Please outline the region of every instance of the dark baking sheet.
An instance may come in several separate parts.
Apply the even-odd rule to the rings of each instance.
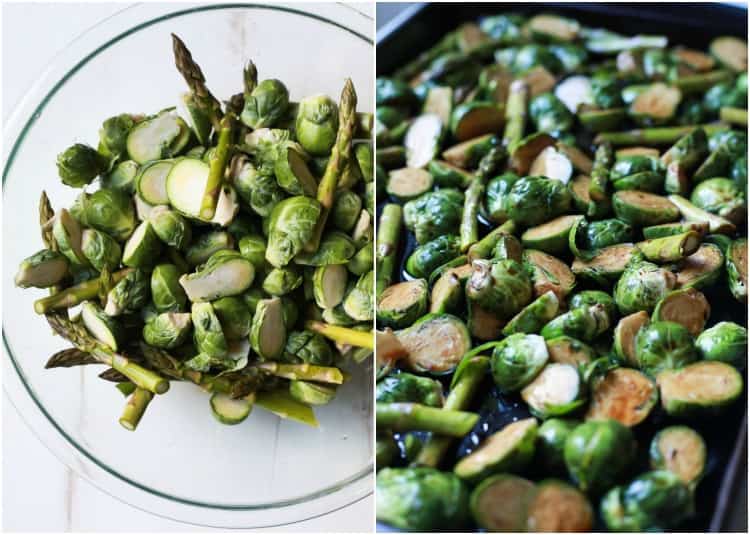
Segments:
[[[597,4],[575,3],[536,4],[526,3],[433,3],[412,5],[385,25],[377,34],[377,75],[387,75],[434,44],[446,33],[465,21],[474,21],[482,16],[506,12],[529,13],[548,12],[572,16],[584,24],[629,34],[637,33],[667,35],[670,41],[705,50],[712,38],[721,35],[747,36],[747,12],[744,8],[713,3],[663,3],[657,4],[621,3]],[[717,532],[728,529],[725,524],[728,510],[738,497],[734,492],[735,476],[747,467],[747,389],[742,399],[722,416],[691,423],[706,440],[708,451],[707,474],[698,487],[696,495],[696,514],[682,529],[690,531]],[[480,411],[481,418],[475,429],[456,446],[452,456],[461,457],[474,449],[481,440],[517,417],[527,417],[526,407],[511,397],[502,396],[488,384],[488,394],[478,400],[475,409]],[[730,319],[747,326],[747,310],[726,293],[707,296],[714,305],[710,324]],[[656,429],[666,425],[663,414],[655,414],[634,431],[641,447],[647,447]],[[415,245],[411,233],[401,244],[399,271],[403,275],[403,263]],[[647,470],[647,466],[637,466],[633,468],[634,474]],[[378,531],[392,531],[389,527],[379,524]]]

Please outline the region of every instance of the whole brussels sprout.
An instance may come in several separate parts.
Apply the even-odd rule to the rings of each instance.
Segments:
[[[302,99],[299,103],[295,126],[295,134],[299,142],[308,153],[318,156],[329,154],[335,142],[338,126],[338,109],[336,103],[326,95],[315,95]]]
[[[448,234],[436,238],[416,248],[414,252],[408,258],[406,264],[406,269],[409,274],[417,278],[428,278],[433,271],[440,266],[461,255],[460,240],[457,236]]]
[[[199,352],[213,358],[220,358],[225,356],[228,351],[227,341],[223,332],[222,327],[211,303],[205,302],[193,303],[191,311],[191,317],[194,328],[194,343]]]
[[[514,183],[508,195],[508,215],[517,223],[526,226],[536,226],[568,211],[571,205],[572,199],[569,191],[561,181],[540,176],[528,176],[520,179]]]
[[[64,279],[69,273],[69,263],[66,257],[59,252],[47,249],[43,249],[23,260],[20,265],[14,280],[16,286],[24,288],[32,287],[45,288],[55,285]]]
[[[656,321],[644,326],[638,331],[635,342],[636,358],[641,369],[645,372],[653,376],[664,370],[680,368],[697,360],[699,356],[690,333],[687,328],[678,323],[666,321]]]
[[[492,375],[495,383],[502,392],[514,392],[520,390],[533,381],[547,363],[549,357],[545,341],[541,336],[518,333],[507,337],[498,344],[493,351],[491,362]]]
[[[100,138],[99,150],[106,156],[119,160],[122,156],[127,154],[127,136],[131,129],[136,123],[132,115],[128,114],[121,114],[109,118],[104,121],[99,131],[99,140]]]
[[[336,195],[331,213],[331,219],[334,226],[338,229],[345,232],[349,232],[354,228],[362,208],[362,200],[360,196],[350,190],[339,190]]]
[[[562,72],[562,65],[559,59],[550,51],[548,47],[536,44],[529,44],[520,48],[516,54],[512,64],[512,71],[517,74],[523,73],[535,67],[543,67],[553,73]]]
[[[564,449],[564,458],[569,474],[582,491],[596,495],[610,488],[624,474],[635,454],[636,446],[631,430],[615,420],[592,420],[579,425],[567,438]]]
[[[158,206],[151,211],[149,215],[149,220],[154,231],[161,241],[167,245],[182,250],[186,248],[192,239],[192,228],[187,219],[178,213],[163,206]]]
[[[442,407],[444,401],[443,396],[442,385],[439,381],[425,377],[421,377],[408,373],[405,372],[394,375],[388,376],[377,383],[376,390],[376,401],[381,402],[412,402],[434,407]]]
[[[242,298],[233,296],[224,297],[212,302],[213,309],[222,327],[225,336],[228,341],[241,339],[247,337],[250,331],[253,316]]]
[[[190,266],[198,266],[204,263],[217,252],[223,250],[232,250],[234,246],[234,241],[232,237],[228,232],[221,230],[214,230],[202,234],[196,237],[185,252],[185,259]]]
[[[519,176],[511,172],[507,172],[490,180],[487,184],[485,198],[485,207],[487,215],[492,222],[499,223],[503,223],[509,218],[508,213],[508,199],[511,188],[515,182],[519,180]]]
[[[694,188],[689,200],[696,206],[714,214],[724,217],[737,224],[745,220],[746,216],[746,203],[743,191],[735,181],[727,178],[712,178],[701,182]]]
[[[173,264],[158,264],[154,269],[151,275],[151,294],[153,303],[157,312],[175,312],[184,310],[187,302],[187,297],[182,287],[179,283],[179,279],[182,274],[178,267]]]
[[[259,271],[265,267],[265,257],[267,246],[266,240],[262,235],[256,234],[250,234],[240,238],[239,245],[240,254],[251,262],[257,271]]]
[[[284,355],[287,360],[304,362],[310,364],[325,366],[331,365],[333,361],[333,352],[327,340],[319,334],[308,330],[294,331],[289,333],[284,350]]]
[[[586,342],[590,342],[607,330],[610,325],[610,317],[604,304],[596,304],[572,308],[567,312],[553,319],[543,327],[540,334],[546,339],[551,339],[563,336],[568,336]]]
[[[284,190],[280,187],[275,178],[270,172],[262,172],[249,162],[246,162],[237,172],[232,175],[232,183],[242,200],[248,204],[253,211],[262,217],[268,216],[275,205],[287,196]]]
[[[584,290],[573,295],[570,299],[568,305],[570,309],[585,307],[599,304],[603,306],[609,318],[610,324],[614,324],[617,314],[617,307],[613,298],[606,292],[598,290]]]
[[[511,259],[502,260],[475,260],[472,264],[472,273],[466,284],[466,295],[470,302],[474,302],[486,310],[495,312],[500,318],[510,318],[530,302],[533,296],[533,288],[528,275],[521,264]]]
[[[619,157],[610,171],[610,180],[615,190],[638,190],[656,193],[660,192],[663,188],[666,169],[658,158],[649,156],[638,155]]]
[[[115,270],[120,264],[122,256],[122,251],[120,246],[114,238],[107,234],[94,229],[87,229],[82,232],[81,243],[81,249],[85,257],[97,271],[101,271],[105,268],[111,272]]]
[[[121,191],[112,189],[100,189],[89,196],[85,204],[85,218],[88,226],[109,234],[120,242],[130,236],[135,228],[137,223],[133,204],[130,196]]]
[[[715,151],[720,145],[724,147],[732,158],[739,158],[746,156],[748,144],[747,135],[745,131],[731,130],[721,130],[711,135],[708,141],[710,151]]]
[[[610,70],[599,70],[590,78],[592,94],[595,103],[598,108],[607,109],[614,108],[622,106],[622,102],[619,81],[615,73]]]
[[[374,178],[374,172],[373,167],[374,163],[373,150],[371,142],[357,142],[354,147],[355,158],[356,158],[363,180],[367,183],[373,182]]]
[[[385,468],[378,473],[376,479],[376,508],[378,520],[400,529],[430,532],[443,529],[453,530],[465,528],[469,520],[469,491],[465,483],[455,475],[432,468]]]
[[[687,486],[672,472],[660,470],[646,473],[634,479],[627,485],[612,488],[603,498],[601,504],[602,517],[608,529],[615,531],[631,532],[652,531],[665,531],[679,526],[693,512],[693,497]]]
[[[266,251],[266,260],[276,267],[282,267],[289,263],[294,256],[298,254],[311,238],[321,212],[321,205],[317,200],[302,196],[294,196],[286,199],[278,203],[273,209],[269,223],[268,245]]]
[[[455,189],[446,188],[426,193],[417,198],[405,203],[403,210],[405,226],[416,234],[417,244],[423,244],[444,234],[454,233],[459,226],[462,214],[464,198],[463,193]]]
[[[188,313],[165,312],[156,316],[144,325],[142,334],[145,342],[155,347],[166,349],[172,349],[182,344],[188,339],[191,329],[191,315]]]
[[[696,340],[696,347],[704,359],[721,361],[731,365],[742,371],[747,367],[747,329],[733,322],[720,322],[700,334]]]
[[[79,188],[91,183],[97,176],[106,172],[109,166],[109,160],[90,146],[82,144],[75,144],[64,151],[57,156],[57,165],[58,173],[63,183],[71,187]]]
[[[574,116],[562,102],[552,92],[547,92],[534,97],[529,104],[529,114],[536,126],[537,131],[552,133],[557,133],[567,131],[572,128],[574,121]]]
[[[564,449],[567,438],[572,432],[581,422],[573,420],[558,418],[550,418],[543,423],[539,428],[537,434],[537,443],[535,451],[536,459],[544,466],[546,470],[554,474],[559,474],[565,471]]]
[[[650,313],[656,305],[675,285],[675,276],[669,271],[650,262],[641,261],[631,263],[625,270],[616,285],[614,293],[615,301],[621,314],[626,315],[643,310]]]
[[[632,242],[634,238],[634,231],[632,226],[619,219],[606,219],[602,220],[590,222],[585,225],[584,230],[579,236],[581,246],[585,249],[594,250],[616,244]]]
[[[255,130],[273,126],[283,118],[289,104],[289,94],[287,88],[279,79],[268,79],[260,82],[246,98],[244,108],[240,116],[241,121],[249,127]]]

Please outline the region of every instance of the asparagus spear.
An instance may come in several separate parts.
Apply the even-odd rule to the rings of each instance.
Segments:
[[[481,356],[476,356],[470,358],[460,369],[460,374],[454,382],[453,386],[444,403],[443,410],[463,410],[468,407],[481,382],[489,369],[489,358]],[[449,437],[432,435],[422,448],[414,463],[415,465],[433,467],[437,468],[453,440]]]
[[[679,89],[683,95],[697,93],[701,93],[719,83],[729,81],[732,77],[732,73],[727,70],[718,70],[689,76],[681,77],[674,81],[673,85]]]
[[[611,168],[614,163],[614,155],[612,145],[608,142],[603,142],[596,150],[594,162],[591,174],[591,181],[589,187],[589,195],[593,202],[601,202],[607,198],[607,189],[609,181],[609,173]]]
[[[351,143],[356,126],[356,113],[357,97],[351,79],[347,79],[343,88],[339,105],[339,127],[334,145],[323,176],[318,186],[317,199],[323,207],[311,239],[305,246],[305,251],[314,252],[318,249],[323,230],[327,222],[328,214],[333,206],[334,198],[338,182],[346,166]]]
[[[282,418],[289,419],[315,427],[319,426],[311,407],[296,400],[290,397],[287,391],[276,390],[268,392],[259,392],[256,397],[255,404],[277,415]]]
[[[464,206],[460,228],[461,251],[466,252],[470,246],[478,241],[478,221],[477,217],[479,210],[479,206],[484,193],[486,183],[489,178],[499,167],[501,162],[507,155],[507,151],[503,147],[494,147],[481,159],[478,169],[465,194],[464,201]]]
[[[64,313],[47,313],[46,317],[48,322],[55,332],[72,343],[75,347],[84,352],[88,353],[99,361],[115,369],[127,377],[137,386],[157,394],[164,394],[169,388],[169,382],[157,374],[133,362],[123,355],[113,351],[93,338],[83,326],[70,320]]]
[[[35,311],[39,314],[45,314],[55,309],[68,308],[78,305],[84,301],[97,298],[99,291],[101,280],[98,278],[86,281],[65,289],[55,294],[36,300],[34,304]],[[112,281],[114,285],[132,271],[131,267],[112,273]]]
[[[480,240],[473,244],[469,249],[467,255],[470,262],[474,260],[488,258],[492,253],[500,238],[504,234],[512,234],[515,230],[515,223],[511,220],[509,220],[491,231]]]
[[[745,109],[729,107],[721,107],[720,110],[720,119],[727,122],[732,124],[736,124],[742,126],[747,126],[747,110]]]
[[[205,78],[198,64],[194,61],[190,52],[182,40],[174,34],[172,34],[173,44],[173,49],[176,67],[185,80],[192,94],[195,103],[209,118],[216,132],[219,132],[221,128],[220,122],[223,116],[220,103],[213,95],[207,87]]]
[[[368,331],[360,331],[353,329],[332,325],[317,321],[307,321],[304,326],[310,330],[317,332],[327,338],[336,342],[359,347],[374,349],[374,336],[372,332]]]
[[[528,93],[528,87],[523,79],[517,79],[511,83],[507,100],[505,116],[506,116],[506,123],[503,138],[503,146],[510,147],[517,143],[523,136],[525,128]]]
[[[216,207],[224,176],[229,156],[233,125],[234,123],[232,114],[226,114],[220,122],[220,126],[217,147],[210,161],[209,172],[200,208],[200,217],[205,220],[211,220],[215,213]]]
[[[119,421],[122,426],[130,431],[134,431],[149,404],[153,398],[153,394],[149,391],[141,388],[136,388],[128,400]]]
[[[393,281],[396,264],[399,241],[402,227],[402,209],[400,205],[394,204],[386,204],[383,208],[378,226],[376,257],[377,261],[376,296],[377,298]]]
[[[302,364],[285,364],[274,362],[265,362],[257,365],[259,369],[264,370],[275,376],[281,377],[292,380],[312,381],[336,384],[343,384],[343,376],[341,372],[338,368],[332,367],[311,365],[306,363]]]
[[[243,95],[246,99],[251,95],[253,90],[256,88],[258,81],[257,68],[252,60],[248,60],[248,61],[243,70]]]
[[[613,145],[617,146],[640,145],[664,145],[676,142],[679,139],[686,134],[700,127],[704,129],[705,133],[710,136],[716,132],[729,129],[729,125],[719,122],[703,125],[697,125],[670,127],[658,127],[618,132],[603,132],[597,135],[593,143],[600,144],[608,141]]]
[[[376,407],[376,418],[377,426],[383,429],[390,429],[396,431],[411,431],[415,430],[428,431],[439,434],[457,437],[461,437],[465,435],[471,430],[478,420],[478,415],[474,413],[454,410],[434,408],[416,403],[391,403],[377,402]]]
[[[42,240],[46,248],[54,251],[58,251],[58,245],[53,235],[52,225],[52,221],[55,215],[54,211],[48,198],[45,191],[42,191],[39,204],[39,221],[41,230]]]
[[[45,365],[46,369],[61,367],[70,367],[99,363],[99,361],[88,353],[77,348],[69,348],[55,353],[50,357]]]

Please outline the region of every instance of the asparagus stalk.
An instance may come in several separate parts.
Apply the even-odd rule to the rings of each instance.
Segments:
[[[145,368],[133,362],[126,357],[113,351],[93,338],[83,326],[74,322],[61,313],[50,313],[45,315],[49,324],[55,332],[72,343],[78,349],[89,354],[100,362],[113,368],[127,377],[137,386],[157,394],[164,394],[169,388],[169,382],[158,374]]]
[[[52,221],[55,215],[55,214],[48,197],[45,191],[42,191],[39,204],[39,220],[42,237],[42,240],[46,248],[54,251],[58,251],[58,245],[54,237],[52,227]]]
[[[607,198],[607,190],[610,170],[614,162],[614,154],[612,146],[609,142],[603,142],[596,150],[594,162],[591,174],[591,181],[589,187],[589,195],[593,202],[601,202]]]
[[[528,87],[526,83],[523,79],[517,79],[510,84],[505,113],[506,123],[503,138],[503,146],[510,147],[522,139],[525,128],[528,93]]]
[[[307,321],[304,326],[310,330],[314,331],[335,342],[341,343],[353,346],[374,349],[374,334],[370,331],[363,331],[332,325],[317,321]]]
[[[726,123],[719,122],[703,125],[697,125],[670,127],[658,127],[617,132],[605,132],[598,134],[594,140],[594,144],[600,144],[606,142],[610,142],[613,146],[652,145],[664,145],[674,143],[683,136],[699,127],[704,129],[705,133],[709,136],[717,132],[730,128]]]
[[[149,404],[153,398],[153,394],[149,391],[137,387],[128,400],[123,411],[122,415],[119,420],[120,424],[127,430],[134,431]]]
[[[293,380],[314,381],[335,384],[342,384],[344,379],[340,370],[335,367],[320,366],[307,364],[285,364],[274,362],[265,362],[257,365],[259,369],[267,371],[275,376]]]
[[[678,88],[683,95],[698,93],[702,93],[711,87],[719,83],[727,81],[732,78],[732,73],[727,70],[718,70],[679,78],[671,84]]]
[[[377,263],[376,278],[376,297],[379,297],[382,292],[392,284],[396,265],[398,248],[402,225],[402,209],[400,205],[394,204],[386,204],[383,208],[378,226],[376,256]]]
[[[70,367],[99,363],[99,361],[88,353],[80,350],[77,348],[69,348],[55,353],[50,357],[45,365],[46,369],[61,367]]]
[[[332,207],[339,179],[346,166],[352,140],[356,126],[356,113],[357,97],[351,79],[347,79],[343,88],[339,105],[339,127],[334,145],[323,176],[318,186],[317,199],[322,207],[321,212],[311,239],[305,246],[305,250],[309,252],[317,251],[322,234],[327,221],[328,215]]]
[[[252,92],[256,88],[258,80],[257,68],[252,60],[248,60],[248,61],[243,69],[243,95],[246,99],[251,96]]]
[[[289,419],[315,427],[318,427],[318,423],[311,407],[296,400],[290,397],[287,391],[276,390],[268,392],[258,392],[256,397],[255,404],[285,419]]]
[[[205,78],[198,64],[194,61],[190,52],[182,40],[174,34],[172,34],[173,44],[173,49],[176,67],[185,80],[194,98],[195,103],[209,118],[216,132],[219,132],[221,128],[220,122],[223,116],[220,103],[213,95],[207,87]]]
[[[34,304],[35,311],[39,314],[45,314],[55,309],[68,308],[78,305],[84,301],[97,298],[101,282],[99,278],[86,281],[65,289],[55,294],[36,300]],[[114,285],[127,275],[133,269],[127,268],[112,274],[112,281]]]
[[[653,262],[662,263],[676,262],[683,259],[696,251],[701,243],[701,237],[696,231],[689,231],[680,234],[647,240],[637,244],[638,248],[645,258]]]
[[[462,252],[468,251],[469,247],[478,241],[478,220],[477,218],[480,204],[488,178],[499,168],[501,161],[508,155],[503,147],[493,147],[481,160],[477,171],[465,193],[464,202],[464,206],[460,228],[460,243]]]
[[[730,107],[721,107],[720,110],[720,119],[727,122],[732,124],[736,124],[742,126],[747,126],[747,110],[745,109]]]
[[[515,230],[515,223],[511,220],[509,220],[491,231],[480,240],[473,244],[469,249],[467,253],[469,262],[473,262],[474,260],[487,258],[491,255],[501,236],[505,234],[512,234]]]
[[[473,356],[460,369],[460,375],[455,381],[451,390],[444,403],[443,410],[465,410],[470,405],[471,401],[489,368],[489,358],[481,356]],[[438,467],[452,442],[451,437],[432,435],[425,444],[414,462],[417,466]]]
[[[456,437],[461,437],[467,434],[477,422],[479,417],[476,413],[430,407],[416,403],[389,403],[377,402],[376,407],[376,423],[379,428],[390,429],[396,431],[429,431],[434,433]]]
[[[216,150],[211,158],[209,172],[200,208],[200,217],[205,220],[211,220],[214,215],[226,168],[229,157],[232,136],[233,120],[232,114],[226,114],[221,121]]]

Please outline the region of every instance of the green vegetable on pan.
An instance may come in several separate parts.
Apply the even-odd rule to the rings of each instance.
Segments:
[[[374,305],[374,166],[371,134],[373,114],[356,111],[356,93],[350,80],[345,81],[340,103],[323,94],[307,95],[297,103],[289,101],[289,88],[279,79],[258,80],[258,67],[250,60],[243,66],[241,90],[223,102],[210,90],[204,73],[180,37],[171,35],[174,64],[187,86],[177,105],[152,114],[119,113],[103,120],[95,146],[77,142],[59,154],[56,164],[62,184],[83,189],[70,206],[55,209],[43,192],[38,209],[44,249],[21,261],[14,280],[17,286],[49,289],[33,306],[72,348],[57,353],[48,363],[48,368],[100,363],[110,368],[101,375],[130,396],[119,420],[125,429],[135,430],[155,395],[167,392],[171,380],[189,382],[210,393],[210,409],[217,421],[231,426],[246,420],[255,405],[274,414],[316,427],[313,407],[331,402],[344,378],[340,368],[359,365],[372,355]],[[437,389],[429,402],[438,407],[443,394]],[[68,311],[80,305],[80,316]]]

